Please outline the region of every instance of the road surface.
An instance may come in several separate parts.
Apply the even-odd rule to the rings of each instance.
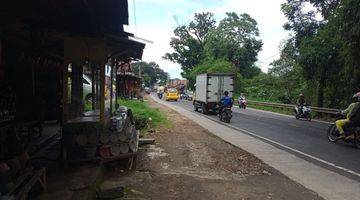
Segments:
[[[317,121],[310,121],[296,120],[294,117],[270,112],[252,109],[241,109],[233,107],[233,116],[230,125],[239,128],[259,137],[287,151],[315,164],[336,172],[349,178],[360,181],[360,150],[355,148],[350,144],[339,142],[335,144],[328,141],[326,133],[329,123]],[[192,101],[180,100],[177,102],[169,102],[172,104],[193,111]],[[217,117],[209,115],[209,117],[217,120]]]

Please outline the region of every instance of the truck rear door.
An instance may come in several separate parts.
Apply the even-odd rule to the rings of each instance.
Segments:
[[[233,96],[234,84],[234,78],[231,76],[223,76],[219,75],[221,76],[209,76],[208,79],[208,102],[219,102],[225,91],[227,91],[229,92],[229,96],[232,97]]]

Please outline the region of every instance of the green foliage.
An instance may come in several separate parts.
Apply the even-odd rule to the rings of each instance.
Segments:
[[[205,60],[200,64],[194,67],[192,71],[190,73],[189,78],[188,78],[190,83],[195,83],[196,77],[198,74],[207,73],[230,73],[235,75],[237,81],[236,84],[236,89],[238,92],[241,88],[241,81],[242,79],[240,73],[239,73],[237,68],[230,62],[225,60],[226,59],[219,59],[209,58]]]
[[[90,102],[85,101],[84,108],[84,110],[85,112],[93,110],[92,109],[92,103]]]
[[[137,62],[132,64],[133,70],[134,73],[137,74],[139,73],[139,68],[140,68],[142,76],[144,80],[145,86],[150,87],[157,83],[158,83],[161,85],[165,84],[169,78],[169,74],[161,69],[159,65],[154,62],[146,63],[148,62]]]
[[[273,68],[269,71],[274,75],[281,77],[282,86],[291,86],[287,89],[300,89],[305,92],[309,99],[317,102],[317,106],[334,107],[345,107],[350,101],[349,97],[359,89],[360,81],[360,55],[359,51],[360,47],[360,2],[357,0],[331,0],[327,1],[319,0],[288,0],[282,6],[282,10],[289,21],[283,26],[287,30],[291,30],[294,34],[287,46],[282,46],[282,53],[280,59],[273,62]],[[312,5],[314,9],[304,9],[307,3]]]
[[[216,26],[216,22],[212,13],[196,13],[193,21],[188,24],[177,27],[174,31],[175,36],[171,40],[170,45],[175,52],[165,54],[164,58],[180,64],[183,70],[182,77],[189,79],[190,89],[194,83],[194,75],[199,71],[209,71],[226,72],[228,66],[233,66],[239,69],[236,72],[241,74],[241,77],[250,78],[260,73],[260,69],[253,64],[257,61],[257,55],[262,46],[262,42],[258,39],[259,33],[256,21],[246,13],[239,15],[233,12],[226,13],[226,17]],[[220,62],[226,61],[230,63],[225,65],[223,70],[220,65],[216,70],[214,66],[203,66],[207,64],[219,64],[217,60]],[[201,69],[195,69],[199,67]]]
[[[198,65],[191,71],[191,75],[194,77],[196,77],[196,75],[203,73],[214,73],[218,72],[225,73],[234,73],[234,75],[237,71],[235,67],[230,62],[223,59],[207,59],[202,62],[202,63]]]
[[[205,48],[206,55],[209,57],[224,59],[231,62],[236,67],[240,70],[241,75],[245,78],[250,78],[260,73],[260,69],[255,67],[253,65],[257,60],[257,53],[261,50],[262,44],[261,40],[258,39],[259,33],[257,26],[257,22],[246,13],[239,15],[233,12],[225,14],[228,15],[222,20],[216,29],[212,30],[209,35]]]
[[[293,111],[292,110],[279,108],[267,106],[263,106],[248,104],[248,107],[256,109],[268,111],[273,112],[289,115],[292,115],[293,113]]]
[[[182,76],[187,79],[192,68],[197,65],[205,58],[204,47],[208,34],[215,26],[215,21],[214,17],[212,13],[207,12],[205,13],[196,13],[193,21],[191,21],[188,25],[184,25],[177,27],[174,31],[175,37],[171,38],[170,45],[174,50],[174,52],[165,54],[164,58],[169,60],[180,64],[183,71]]]
[[[279,102],[279,101],[278,97],[282,95],[280,90],[279,89],[279,78],[275,76],[263,73],[262,73],[257,76],[251,79],[245,79],[243,82],[245,88],[242,92],[246,94],[249,98],[255,100],[264,101]]]
[[[143,101],[132,100],[118,99],[118,104],[121,105],[125,106],[131,109],[133,113],[135,120],[136,121],[147,120],[149,123],[151,127],[166,126],[168,126],[167,127],[171,125],[165,114],[158,109],[156,109],[149,107],[148,103]],[[141,127],[139,128],[145,128],[144,126],[140,125]],[[151,118],[151,120],[148,119]]]
[[[190,85],[194,82],[196,74],[207,72],[234,72],[238,75],[237,84],[238,92],[244,92],[252,99],[288,103],[294,103],[300,92],[304,92],[307,100],[321,107],[332,107],[339,108],[347,106],[351,99],[352,94],[360,90],[360,0],[286,0],[281,9],[288,20],[284,25],[285,29],[291,31],[291,36],[281,44],[280,58],[272,62],[268,74],[262,73],[254,64],[257,60],[257,56],[262,46],[256,21],[246,14],[227,13],[225,18],[217,25],[211,13],[196,14],[194,20],[188,25],[181,26],[175,29],[175,35],[170,44],[174,50],[174,53],[166,54],[165,58],[178,63],[182,66],[184,77],[189,79]]]

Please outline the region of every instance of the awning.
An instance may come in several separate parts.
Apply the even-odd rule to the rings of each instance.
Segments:
[[[109,34],[105,36],[105,41],[112,53],[111,52],[111,57],[116,58],[122,60],[130,59],[131,60],[139,60],[142,58],[143,52],[144,47],[145,49],[145,44],[131,39],[127,37],[120,37],[115,35],[111,35]]]
[[[124,72],[126,73],[121,73],[116,75],[118,79],[122,79],[133,80],[141,80],[141,79],[140,77],[135,75],[134,73],[130,72]]]
[[[109,32],[119,34],[123,33],[123,24],[128,24],[128,5],[127,0],[66,0],[68,1],[60,0],[5,0],[0,2],[0,27],[8,27],[20,29],[30,27],[46,30],[54,30],[66,33],[87,36],[95,35],[100,32]]]

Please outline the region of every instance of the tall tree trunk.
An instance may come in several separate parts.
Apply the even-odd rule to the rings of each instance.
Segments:
[[[317,106],[319,107],[323,107],[324,99],[324,92],[326,81],[326,67],[323,67],[320,77],[318,88],[317,101]]]

